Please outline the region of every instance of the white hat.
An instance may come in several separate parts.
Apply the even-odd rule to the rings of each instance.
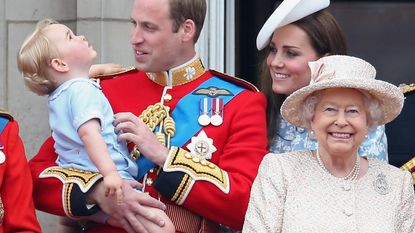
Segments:
[[[284,0],[275,10],[265,23],[259,33],[257,37],[257,47],[259,51],[265,48],[273,33],[277,28],[281,27],[296,21],[316,12],[329,6],[331,0]]]
[[[394,85],[384,81],[375,79],[376,71],[372,65],[365,61],[359,58],[349,56],[337,55],[322,57],[318,61],[308,62],[311,70],[311,80],[310,85],[304,87],[296,91],[289,95],[282,105],[280,112],[284,119],[296,126],[304,128],[307,126],[302,114],[303,108],[302,106],[308,96],[317,91],[332,88],[351,88],[359,90],[369,94],[378,101],[382,116],[377,124],[381,125],[389,122],[398,116],[402,109],[404,101],[404,96],[400,89]]]

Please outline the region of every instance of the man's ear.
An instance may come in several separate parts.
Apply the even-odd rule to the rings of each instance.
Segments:
[[[190,41],[190,39],[193,43],[196,32],[196,26],[193,20],[189,19],[188,19],[184,21],[181,27],[182,33],[183,31],[182,39],[185,43],[185,41]]]
[[[68,64],[61,59],[57,58],[53,58],[50,64],[51,68],[58,72],[65,72],[69,71],[69,67]]]

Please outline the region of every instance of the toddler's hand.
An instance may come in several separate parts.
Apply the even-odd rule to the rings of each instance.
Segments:
[[[121,72],[126,70],[126,68],[118,64],[108,63],[104,64],[96,64],[92,65],[89,71],[89,77],[92,77],[102,75],[110,75],[116,73]]]
[[[117,201],[118,204],[122,203],[123,199],[123,195],[122,186],[123,182],[122,179],[119,174],[118,171],[113,171],[115,172],[111,172],[105,176],[104,175],[104,180],[103,182],[105,190],[105,195],[106,197],[114,195],[116,195]]]

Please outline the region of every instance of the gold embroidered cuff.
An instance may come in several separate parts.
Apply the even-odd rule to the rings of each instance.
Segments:
[[[40,172],[39,178],[48,178],[53,177],[58,179],[65,184],[74,183],[78,185],[82,192],[86,193],[96,182],[102,178],[101,174],[77,169],[69,168],[63,168],[56,166],[45,169],[41,174]]]
[[[217,166],[213,163],[198,155],[192,154],[182,148],[172,147],[172,148],[165,163],[163,168],[164,172],[169,172],[178,171],[183,172],[190,176],[194,180],[190,183],[186,182],[181,184],[181,186],[185,186],[191,188],[193,182],[200,180],[208,181],[216,186],[225,193],[229,193],[229,178],[227,172],[222,170]]]

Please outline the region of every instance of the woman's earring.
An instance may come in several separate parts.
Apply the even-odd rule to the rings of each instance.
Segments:
[[[315,134],[313,130],[311,130],[310,133],[310,137],[314,139],[315,139]]]

